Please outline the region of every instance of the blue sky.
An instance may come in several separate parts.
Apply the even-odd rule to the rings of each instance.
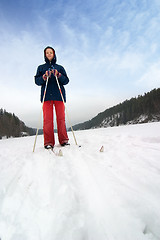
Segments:
[[[0,97],[0,107],[5,108],[8,112],[13,112],[29,126],[36,127],[41,109],[41,105],[39,100],[40,88],[34,84],[34,76],[36,72],[37,66],[43,63],[43,50],[46,46],[50,45],[55,48],[58,61],[56,62],[64,66],[70,79],[70,83],[66,86],[67,98],[67,107],[71,120],[72,124],[78,123],[90,119],[102,111],[125,100],[142,94],[160,86],[160,30],[159,26],[160,18],[160,0],[97,0],[75,1],[71,0],[67,1],[63,0],[56,1],[52,0],[30,0],[26,1],[20,0],[10,1],[0,0],[0,70],[1,72],[0,83],[1,92]]]

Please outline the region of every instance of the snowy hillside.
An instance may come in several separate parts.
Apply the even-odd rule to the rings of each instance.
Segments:
[[[56,155],[43,149],[43,136],[38,136],[35,153],[32,152],[34,137],[0,140],[0,239],[3,240],[160,240],[160,130],[160,123],[149,123],[147,124],[133,125],[101,129],[89,130],[76,132],[77,141],[83,147],[79,148],[74,144],[72,133],[69,133],[71,146],[62,149],[63,153],[62,158]],[[55,152],[59,152],[60,146],[55,146]],[[98,152],[102,145],[104,146],[104,152]]]
[[[160,120],[160,114],[149,114],[151,115],[145,114],[143,114],[134,119],[126,122],[125,125],[132,124],[132,125],[135,124],[146,123],[155,122],[159,122]],[[121,117],[120,113],[116,113],[118,114],[111,115],[110,117],[106,117],[101,123],[102,124],[99,124],[98,128],[104,127],[103,128],[116,126],[123,125],[125,124],[120,124],[120,115]]]

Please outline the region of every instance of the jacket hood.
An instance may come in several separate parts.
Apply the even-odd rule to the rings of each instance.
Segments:
[[[54,57],[51,62],[53,64],[55,64],[57,60],[56,56],[55,51],[51,46],[47,46],[44,50],[44,59],[46,63],[50,63],[50,62],[46,56],[46,51],[48,48],[52,49],[54,53]]]

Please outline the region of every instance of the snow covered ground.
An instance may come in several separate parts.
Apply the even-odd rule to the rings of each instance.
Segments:
[[[34,137],[0,140],[0,239],[3,240],[160,240],[160,123],[149,123],[147,124],[133,125],[102,129],[99,129],[75,132],[78,143],[83,146],[79,149],[75,144],[71,133],[69,133],[71,146],[63,148],[63,156],[59,157],[48,151],[43,149],[43,137],[39,136],[37,140],[36,151],[32,153]],[[60,148],[57,143],[54,151],[58,152]],[[104,152],[98,152],[102,145],[104,146]]]

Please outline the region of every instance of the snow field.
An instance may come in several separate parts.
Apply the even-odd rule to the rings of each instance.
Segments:
[[[55,148],[55,153],[62,149],[63,153],[63,157],[59,157],[43,148],[43,136],[38,136],[36,148],[34,153],[32,153],[34,137],[0,140],[0,240],[39,240],[43,239],[52,240],[160,240],[160,209],[159,205],[160,193],[160,123],[150,123],[148,124],[133,125],[101,129],[79,131],[75,132],[78,143],[83,146],[79,148],[75,145],[71,132],[69,135],[71,146],[63,148],[59,147],[58,142]],[[98,152],[102,145],[104,146],[104,152]]]

